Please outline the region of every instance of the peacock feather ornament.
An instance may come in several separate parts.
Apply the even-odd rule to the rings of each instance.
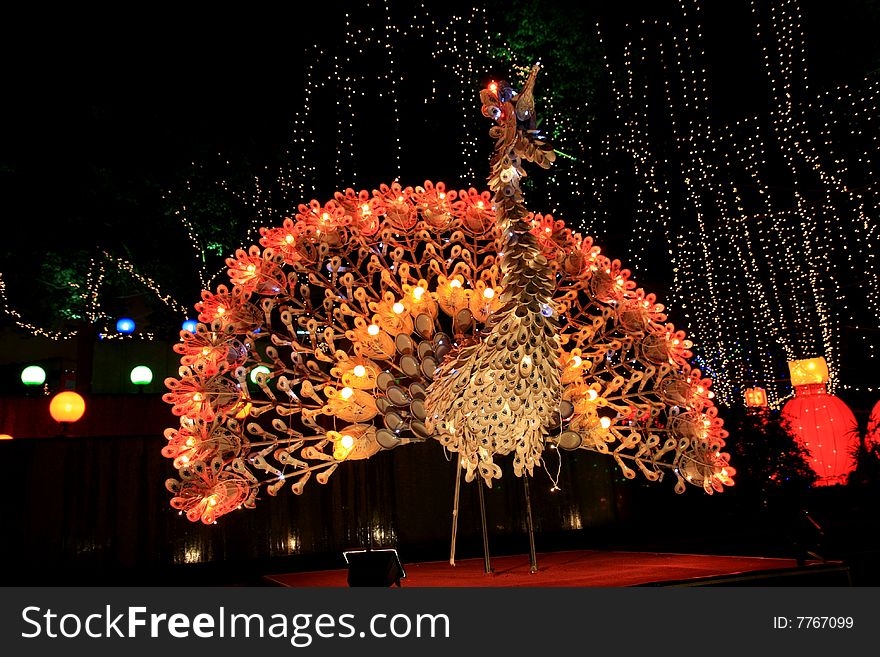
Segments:
[[[628,479],[640,473],[653,482],[671,472],[678,493],[690,482],[711,494],[734,482],[728,455],[722,451],[727,433],[712,401],[711,381],[689,365],[691,342],[665,318],[664,307],[636,284],[618,260],[609,260],[590,239],[568,229],[562,221],[526,210],[521,187],[525,161],[548,169],[556,155],[536,126],[533,91],[539,67],[534,66],[520,92],[501,81],[481,91],[482,113],[496,122],[489,132],[495,141],[487,192],[447,190],[443,183],[404,187],[396,183],[371,192],[346,190],[325,203],[311,201],[279,226],[261,229],[259,243],[227,260],[230,284],[202,293],[196,331],[181,331],[179,377],[166,379],[166,400],[181,423],[165,432],[164,456],[172,459],[180,477],[166,481],[174,506],[191,520],[209,523],[240,507],[254,507],[261,490],[272,496],[288,485],[298,495],[312,479],[324,485],[340,465],[415,441],[436,440],[455,454],[468,482],[478,477],[489,486],[503,474],[497,460],[511,455],[516,477],[532,476],[543,461],[545,448],[584,449],[610,455]]]

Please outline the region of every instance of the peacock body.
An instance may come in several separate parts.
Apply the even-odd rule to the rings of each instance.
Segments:
[[[181,331],[179,378],[168,378],[166,399],[181,424],[166,431],[165,456],[172,458],[181,478],[167,481],[173,507],[206,524],[239,507],[253,507],[263,486],[273,496],[288,484],[297,495],[312,478],[323,485],[340,464],[411,442],[434,439],[456,454],[468,482],[479,476],[488,486],[502,474],[496,458],[512,454],[515,476],[532,476],[547,447],[590,450],[610,455],[628,479],[640,472],[652,482],[671,472],[681,493],[690,482],[711,493],[731,484],[734,471],[723,449],[726,433],[714,407],[710,381],[688,363],[691,343],[667,319],[655,296],[637,287],[628,270],[562,221],[526,210],[520,185],[524,160],[549,168],[555,153],[534,127],[535,66],[519,94],[503,82],[480,92],[484,114],[498,122],[489,133],[496,139],[487,192],[448,189],[441,183],[408,187],[383,185],[373,192],[346,190],[324,204],[312,201],[277,227],[261,229],[261,242],[227,260],[230,285],[202,292],[196,331]]]

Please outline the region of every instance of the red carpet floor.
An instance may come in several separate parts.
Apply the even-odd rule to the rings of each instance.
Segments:
[[[758,571],[797,568],[795,559],[655,553],[589,551],[565,551],[538,555],[539,572],[531,575],[527,554],[492,558],[493,575],[484,575],[482,558],[459,560],[454,567],[447,562],[404,564],[407,576],[400,584],[404,587],[552,587],[628,586],[689,579],[733,575]],[[265,578],[273,584],[289,587],[347,587],[347,569],[272,575]]]

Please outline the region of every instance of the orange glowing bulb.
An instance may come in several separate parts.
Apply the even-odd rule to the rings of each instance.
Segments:
[[[285,237],[285,241],[288,245],[289,244],[293,243],[294,239],[293,235],[289,234],[288,233]]]

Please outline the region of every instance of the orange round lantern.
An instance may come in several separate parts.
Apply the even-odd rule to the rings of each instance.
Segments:
[[[846,483],[847,476],[855,467],[854,455],[859,443],[856,419],[852,412],[842,400],[835,396],[827,393],[825,383],[795,386],[795,396],[786,403],[781,413],[789,420],[791,429],[798,441],[810,451],[809,464],[819,477],[815,485],[820,486]]]
[[[63,391],[51,399],[49,411],[52,417],[55,421],[62,423],[69,423],[78,421],[83,415],[85,411],[85,402],[81,395],[72,391]]]
[[[0,434],[0,440],[12,440],[13,438],[14,437],[8,434]]]

